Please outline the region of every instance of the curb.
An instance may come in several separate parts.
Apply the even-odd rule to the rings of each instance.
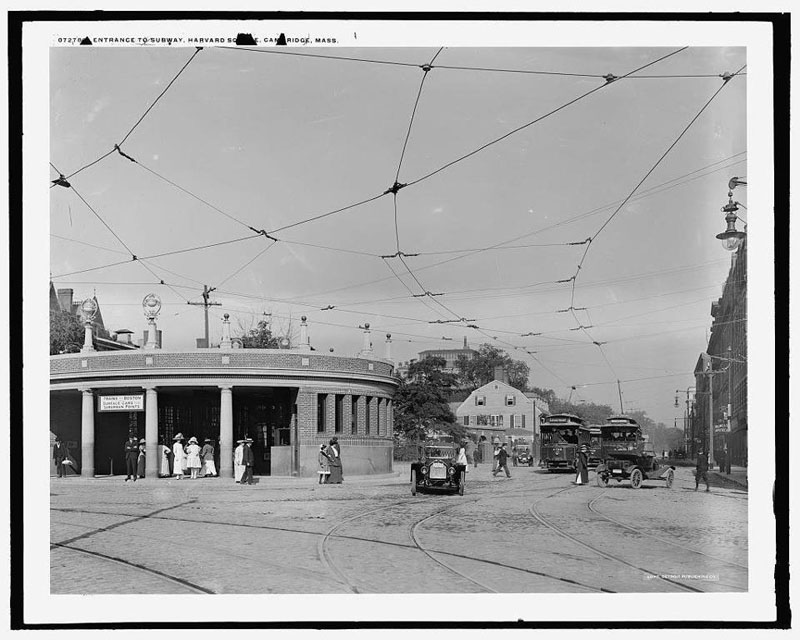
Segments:
[[[716,471],[709,471],[708,475],[710,480],[711,479],[724,485],[732,485],[738,488],[748,489],[747,479],[743,481],[725,474],[722,474]]]

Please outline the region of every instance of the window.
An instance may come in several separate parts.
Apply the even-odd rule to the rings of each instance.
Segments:
[[[526,426],[526,415],[523,413],[521,416],[521,428],[523,428],[523,430]]]
[[[335,433],[342,433],[343,427],[343,410],[344,396],[336,394],[335,399]]]
[[[476,424],[480,426],[484,426],[489,424],[489,416],[485,415],[478,415],[477,417]]]
[[[504,415],[490,415],[489,418],[489,426],[503,426],[504,419],[503,421]]]
[[[365,408],[365,434],[368,435],[370,434],[371,407],[372,401],[372,397],[366,397]]]
[[[317,394],[317,433],[324,433],[326,426],[326,400],[327,396],[324,394]]]
[[[463,415],[463,425],[465,426],[469,426],[470,422],[470,420],[469,415],[465,415],[464,417]]]
[[[506,406],[514,406],[516,403],[516,397],[512,394],[507,394],[505,397],[505,402]]]
[[[512,414],[510,416],[509,427],[511,428],[515,428],[515,424],[516,420],[515,421],[516,416]]]
[[[475,398],[475,402],[476,406],[485,406],[486,402],[486,397],[484,396],[476,396]]]
[[[358,404],[359,396],[352,396],[351,422],[351,432],[352,436],[357,434],[358,419]]]

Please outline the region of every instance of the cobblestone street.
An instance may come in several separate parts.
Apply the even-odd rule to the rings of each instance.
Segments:
[[[598,487],[591,473],[589,486],[574,486],[572,474],[551,474],[528,467],[511,467],[513,478],[493,477],[487,465],[469,471],[466,495],[410,494],[407,465],[398,464],[393,475],[347,478],[342,485],[318,486],[312,479],[260,478],[255,486],[240,486],[228,479],[123,481],[122,477],[89,479],[72,478],[51,480],[51,592],[78,594],[217,593],[358,593],[677,592],[686,591],[741,592],[748,589],[747,493],[740,487],[712,483],[712,492],[696,491],[690,469],[678,468],[672,490],[652,480],[636,491],[626,483]]]

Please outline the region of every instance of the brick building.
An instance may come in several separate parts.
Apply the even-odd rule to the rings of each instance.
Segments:
[[[56,355],[50,358],[50,431],[75,447],[73,452],[83,476],[105,475],[124,471],[123,445],[130,430],[146,439],[147,477],[157,477],[160,459],[159,439],[171,446],[175,433],[215,440],[221,476],[232,477],[232,452],[235,441],[249,435],[254,440],[255,474],[316,476],[319,445],[336,435],[341,443],[344,474],[389,473],[393,467],[393,420],[392,399],[398,384],[391,361],[374,358],[321,355],[307,347],[289,350],[233,348],[229,339],[219,348],[180,351],[153,349]]]
[[[701,354],[695,366],[696,392],[695,404],[692,408],[691,440],[694,444],[693,455],[701,445],[704,452],[707,448],[710,411],[708,407],[710,400],[713,408],[714,442],[714,460],[719,460],[721,452],[727,451],[733,465],[747,466],[748,403],[747,398],[747,248],[746,239],[732,256],[730,269],[720,298],[712,303],[711,312],[712,317],[711,334],[706,351],[710,359]]]

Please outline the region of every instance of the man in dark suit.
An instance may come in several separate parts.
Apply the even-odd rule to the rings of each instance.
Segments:
[[[53,450],[53,459],[55,464],[58,477],[65,477],[66,473],[64,469],[64,460],[67,460],[69,455],[67,445],[61,441],[60,437],[57,436],[55,442]]]
[[[137,478],[137,464],[139,452],[139,443],[135,433],[129,434],[129,439],[125,444],[126,475],[127,474],[125,481],[132,479],[135,482]]]
[[[253,441],[250,437],[245,439],[245,444],[242,457],[242,463],[245,468],[244,473],[240,482],[241,485],[247,484],[249,485],[253,484],[253,477],[254,455],[251,448]]]

